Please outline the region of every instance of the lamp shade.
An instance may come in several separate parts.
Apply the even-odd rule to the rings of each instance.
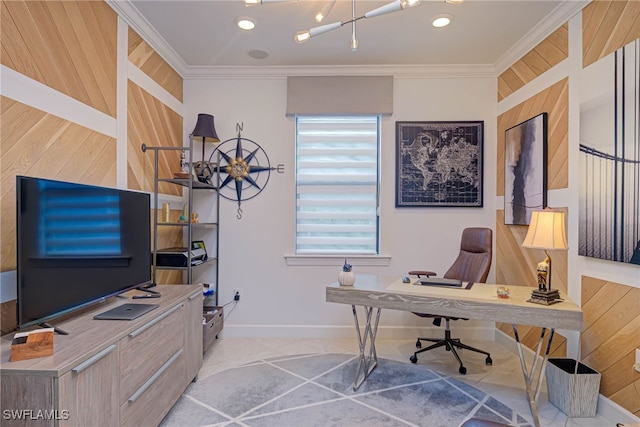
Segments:
[[[202,137],[204,142],[220,142],[215,129],[214,124],[214,117],[208,114],[200,113],[198,116],[197,122],[193,131],[192,134],[193,137]]]
[[[568,249],[565,227],[565,212],[548,209],[543,210],[533,210],[527,234],[521,246],[527,248],[551,250],[558,249]]]

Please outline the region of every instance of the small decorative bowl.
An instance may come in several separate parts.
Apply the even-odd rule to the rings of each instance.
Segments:
[[[499,286],[496,291],[498,298],[500,298],[504,299],[509,298],[510,293],[509,288],[503,286]]]

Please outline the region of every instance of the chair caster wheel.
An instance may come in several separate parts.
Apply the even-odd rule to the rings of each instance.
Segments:
[[[492,360],[490,356],[487,356],[487,357],[485,361],[486,365],[492,365]]]
[[[467,371],[467,370],[464,366],[460,366],[459,371],[460,374],[465,375]]]
[[[409,360],[413,363],[415,364],[417,361],[417,357],[416,355],[412,355]]]
[[[420,349],[422,346],[420,341],[419,338],[416,342],[416,348]]]

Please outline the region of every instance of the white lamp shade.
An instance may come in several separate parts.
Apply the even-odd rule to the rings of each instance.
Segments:
[[[310,36],[311,37],[315,37],[325,33],[336,29],[341,27],[343,24],[341,21],[321,26],[312,28],[309,30]]]
[[[527,234],[521,246],[527,248],[551,250],[560,250],[568,249],[565,227],[565,212],[548,209],[543,210],[533,210]]]
[[[365,13],[365,18],[370,18],[398,11],[403,10],[403,4],[401,0],[395,0],[395,1]]]

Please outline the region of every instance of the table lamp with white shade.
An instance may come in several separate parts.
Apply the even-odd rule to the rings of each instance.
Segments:
[[[568,249],[565,227],[565,212],[560,210],[547,209],[541,210],[534,210],[532,213],[528,231],[526,236],[521,246],[527,248],[544,250],[546,257],[543,261],[538,264],[537,269],[538,289],[533,291],[531,298],[527,301],[547,305],[553,304],[560,301],[559,293],[557,289],[551,289],[551,258],[547,250],[564,250]]]

